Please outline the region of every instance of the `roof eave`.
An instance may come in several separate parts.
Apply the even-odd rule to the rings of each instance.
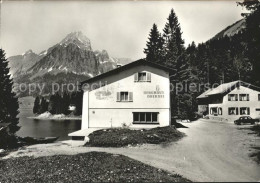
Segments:
[[[144,65],[148,65],[159,68],[163,70],[165,70],[169,72],[169,73],[173,73],[174,71],[171,69],[161,65],[151,62],[147,61],[143,59],[139,59],[139,60],[132,62],[123,66],[119,67],[107,72],[96,76],[80,83],[81,87],[84,84],[93,82],[94,81],[110,75],[111,74],[116,73],[114,72],[119,72],[125,69],[127,68],[125,67],[129,67],[133,66],[138,65],[140,64],[141,66],[142,64]]]

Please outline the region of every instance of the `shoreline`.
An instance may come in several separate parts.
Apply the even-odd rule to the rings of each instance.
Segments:
[[[46,118],[35,116],[36,117],[32,116],[30,117],[26,117],[29,119],[45,120],[82,120],[82,117],[81,116],[77,117],[73,116],[74,117],[67,117],[69,116],[63,117],[58,118],[53,116],[51,117],[46,117]]]

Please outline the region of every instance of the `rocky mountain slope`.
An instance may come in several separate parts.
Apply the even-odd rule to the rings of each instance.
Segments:
[[[218,39],[226,36],[231,37],[236,34],[240,32],[241,30],[242,32],[244,28],[245,30],[246,24],[246,23],[245,19],[242,19],[229,26],[220,32],[211,39]]]
[[[10,72],[14,79],[15,83],[22,83],[38,82],[42,83],[49,82],[61,82],[76,81],[80,81],[97,75],[106,72],[115,68],[117,64],[125,64],[131,62],[131,59],[126,59],[114,58],[110,56],[106,50],[98,51],[100,50],[93,51],[92,49],[90,40],[81,32],[72,32],[65,37],[62,41],[56,44],[48,49],[43,51],[39,55],[30,50],[25,53],[21,55],[13,56],[8,58],[9,62]]]
[[[28,69],[30,68],[44,56],[43,54],[39,54],[39,55],[35,53],[31,50],[29,50],[27,51],[21,55],[13,56],[8,58],[9,61],[10,73],[13,77],[17,77],[21,75],[26,74]]]

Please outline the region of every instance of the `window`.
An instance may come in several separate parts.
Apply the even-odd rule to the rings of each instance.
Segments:
[[[120,102],[132,102],[133,100],[133,92],[117,92],[117,101]]]
[[[139,72],[135,74],[134,77],[135,82],[150,82],[151,80],[151,73],[147,72]]]
[[[250,108],[248,107],[241,107],[240,110],[240,115],[250,115]]]
[[[240,94],[239,97],[240,101],[249,101],[249,94]]]
[[[158,122],[158,113],[152,113],[152,122],[155,122],[153,123]]]
[[[146,113],[146,122],[150,123],[149,122],[151,123],[152,121],[152,113]],[[157,114],[156,115],[157,117]],[[157,119],[156,120],[157,122]]]
[[[229,94],[228,97],[228,101],[238,101],[238,95],[236,94]]]
[[[228,110],[229,115],[238,115],[238,108],[236,107],[229,107]]]
[[[135,122],[140,121],[139,118],[139,113],[133,113],[133,119],[134,117],[133,121]]]
[[[146,120],[146,113],[140,113],[140,122],[145,122]]]
[[[138,81],[146,81],[146,73],[144,72],[140,73],[138,73]]]
[[[133,123],[136,124],[156,124],[160,123],[158,121],[158,114],[160,113],[156,112],[133,112]]]
[[[120,92],[120,100],[123,101],[128,101],[128,92]]]
[[[260,94],[258,94],[258,101],[260,101]]]
[[[213,115],[217,115],[218,110],[217,107],[213,107],[211,108],[210,109],[210,114]]]
[[[222,107],[218,108],[218,115],[222,115],[222,108],[220,108]]]

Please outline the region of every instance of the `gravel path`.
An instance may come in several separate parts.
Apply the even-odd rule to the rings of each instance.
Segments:
[[[193,181],[216,181],[221,182],[226,181],[233,182],[240,181],[251,182],[260,181],[260,167],[249,155],[255,151],[251,146],[260,146],[260,138],[247,129],[243,129],[245,126],[240,127],[230,123],[203,121],[202,120],[191,123],[184,124],[190,128],[178,129],[188,136],[175,143],[173,143],[167,146],[146,146],[132,150],[123,148],[116,150],[112,149],[107,152],[115,152],[120,153],[162,169],[179,173],[184,176]]]

